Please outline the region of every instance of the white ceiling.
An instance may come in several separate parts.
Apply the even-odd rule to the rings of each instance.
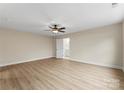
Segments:
[[[66,27],[66,33],[64,34],[69,33],[84,30],[102,26],[116,23],[121,22],[124,18],[124,4],[119,4],[118,7],[114,7],[113,9],[111,3],[102,3],[104,4],[97,3],[93,3],[73,4],[42,4],[37,3],[27,4],[21,3],[23,4],[0,4],[0,27],[12,28],[17,30],[18,31],[26,31],[31,32],[44,34],[49,35],[53,35],[51,32],[45,31],[49,28],[47,26],[52,23],[56,23]]]

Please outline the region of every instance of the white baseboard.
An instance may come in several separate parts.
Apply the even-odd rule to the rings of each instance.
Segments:
[[[83,63],[91,64],[96,65],[103,66],[107,67],[120,69],[124,71],[124,68],[123,70],[122,66],[112,65],[108,64],[104,64],[92,62],[88,62],[80,60],[70,58],[66,60],[68,60],[75,61]],[[30,62],[38,60],[42,60],[52,58],[55,56],[48,56],[50,57],[46,57],[34,59],[22,61],[12,63],[4,64],[0,65],[0,67],[5,67],[6,66],[18,64],[23,63]]]
[[[48,56],[50,57],[46,57],[33,59],[21,61],[10,63],[4,64],[0,64],[0,67],[6,67],[4,66],[14,65],[22,63],[32,62],[33,61],[42,60],[52,58],[55,56]]]
[[[88,62],[80,60],[70,58],[69,60],[74,61],[85,63],[90,64],[102,66],[107,67],[113,68],[120,69],[122,70],[122,66],[115,65],[109,64],[98,63],[92,62]],[[124,70],[123,69],[123,71],[124,71]]]

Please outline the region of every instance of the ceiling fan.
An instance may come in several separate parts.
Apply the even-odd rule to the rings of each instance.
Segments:
[[[66,31],[63,31],[67,28],[63,27],[59,27],[61,26],[58,24],[53,24],[49,26],[47,26],[51,29],[46,31],[50,31],[54,33],[58,33],[59,32],[64,33]]]

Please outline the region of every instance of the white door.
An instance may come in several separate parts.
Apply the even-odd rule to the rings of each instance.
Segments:
[[[64,50],[63,43],[63,39],[56,39],[56,58],[63,58],[64,56]]]
[[[65,59],[69,59],[70,53],[70,38],[65,38],[63,39],[64,49],[64,57]]]

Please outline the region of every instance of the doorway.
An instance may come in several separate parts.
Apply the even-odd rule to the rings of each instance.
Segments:
[[[63,38],[61,39],[56,39],[56,58],[62,58],[69,59],[70,53],[70,38]]]
[[[70,38],[64,38],[63,40],[64,52],[64,57],[65,59],[69,59],[70,53]]]

